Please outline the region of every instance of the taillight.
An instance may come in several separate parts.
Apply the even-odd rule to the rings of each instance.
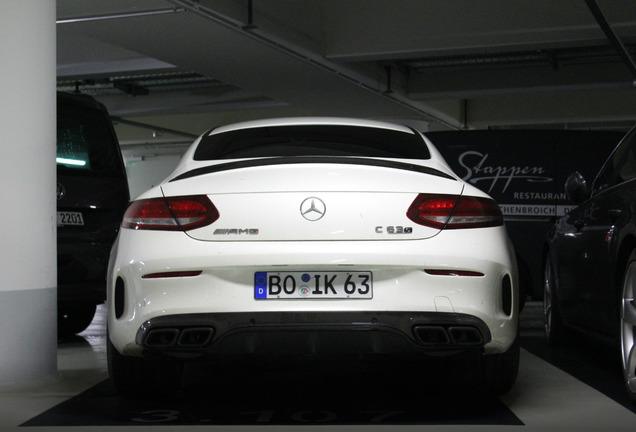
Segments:
[[[187,196],[146,199],[132,202],[125,212],[121,227],[133,229],[180,231],[185,231],[209,225],[219,218],[219,212],[206,195],[198,195],[196,196]]]
[[[419,194],[408,209],[406,217],[418,224],[440,229],[452,229],[469,228],[490,227],[503,225],[503,216],[497,204],[491,199],[486,198],[449,195],[441,195]]]

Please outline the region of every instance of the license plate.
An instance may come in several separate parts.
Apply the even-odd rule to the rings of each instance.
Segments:
[[[256,272],[254,285],[255,289],[255,299],[326,299],[330,298],[357,299],[371,299],[373,292],[371,272]]]
[[[84,222],[82,212],[61,211],[57,211],[57,226],[84,226]]]

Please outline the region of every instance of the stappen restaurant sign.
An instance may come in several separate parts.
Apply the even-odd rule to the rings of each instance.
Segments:
[[[458,173],[463,179],[468,181],[485,189],[490,193],[496,187],[501,188],[502,192],[505,192],[513,181],[526,181],[531,183],[550,182],[554,179],[545,175],[548,170],[543,166],[521,166],[489,165],[487,161],[489,157],[488,153],[484,154],[478,151],[468,151],[459,155],[458,160],[460,166],[466,174]]]
[[[565,180],[571,172],[580,171],[591,184],[602,163],[624,134],[617,132],[562,131],[547,130],[497,131],[468,131],[434,132],[426,134],[437,147],[458,176],[491,195],[499,204],[506,219],[519,219],[552,218],[564,215],[574,206],[564,191]]]
[[[558,202],[567,202],[568,198],[565,192],[545,191],[535,191],[537,183],[554,183],[554,173],[551,177],[547,174],[552,173],[552,166],[540,165],[491,165],[488,160],[491,154],[477,151],[467,151],[459,154],[457,162],[461,168],[455,172],[465,180],[492,195],[511,196],[514,201],[542,202],[545,204],[514,204],[499,203],[504,216],[560,216],[566,213],[573,205],[559,205]],[[495,161],[496,157],[490,159]]]

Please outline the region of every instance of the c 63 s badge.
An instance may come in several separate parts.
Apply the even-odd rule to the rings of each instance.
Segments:
[[[375,228],[375,232],[379,234],[397,234],[395,235],[404,234],[412,234],[413,232],[413,228],[411,227],[397,226],[376,226]]]
[[[223,228],[219,228],[214,230],[213,235],[259,235],[259,229],[251,228],[242,229],[238,228],[233,228],[227,229]]]

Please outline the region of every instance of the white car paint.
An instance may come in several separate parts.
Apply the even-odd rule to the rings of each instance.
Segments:
[[[381,158],[390,162],[399,162],[437,170],[440,175],[387,167],[329,162],[256,166],[212,172],[175,180],[193,170],[245,160],[196,161],[192,159],[200,138],[192,145],[174,172],[163,183],[141,195],[138,200],[190,195],[206,195],[219,211],[219,218],[211,224],[185,232],[122,228],[111,256],[108,284],[109,309],[108,316],[109,337],[115,349],[124,356],[142,356],[145,351],[137,338],[141,328],[152,319],[197,314],[280,312],[397,312],[430,313],[443,315],[464,314],[482,321],[492,337],[482,348],[485,355],[507,352],[517,337],[519,302],[515,258],[504,224],[482,228],[444,229],[417,224],[407,217],[408,208],[420,193],[458,195],[487,198],[485,194],[457,177],[432,145],[422,137],[431,154],[431,159],[420,160]],[[364,271],[373,273],[373,297],[361,299],[255,299],[255,272],[323,272]],[[389,129],[409,134],[418,134],[405,127],[364,120],[313,118],[259,121],[223,127],[210,132],[214,134],[268,125],[333,124]],[[320,219],[313,222],[302,217],[301,205],[307,198],[318,199],[327,207]],[[183,277],[162,276],[168,272],[201,272]],[[501,290],[510,290],[507,306]],[[116,312],[116,294],[121,308]],[[455,275],[456,271],[476,272]]]

